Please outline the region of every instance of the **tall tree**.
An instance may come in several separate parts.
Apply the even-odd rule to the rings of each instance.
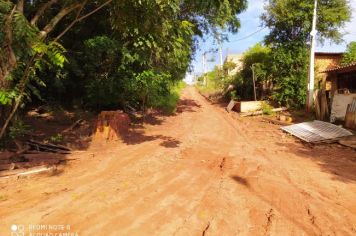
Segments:
[[[77,72],[86,66],[86,61],[81,60],[79,54],[84,52],[80,50],[88,50],[86,56],[95,55],[91,50],[100,50],[100,45],[108,46],[111,51],[107,53],[101,49],[100,53],[105,60],[101,61],[102,68],[96,68],[97,79],[90,77],[110,91],[121,88],[111,84],[124,84],[131,79],[149,79],[148,75],[152,75],[156,78],[163,78],[173,80],[181,79],[187,70],[196,46],[196,38],[204,33],[213,33],[219,28],[226,28],[231,31],[236,32],[240,25],[237,15],[246,8],[246,0],[212,0],[202,1],[198,0],[190,1],[132,0],[128,1],[120,0],[115,1],[111,0],[80,1],[70,0],[0,0],[0,23],[4,30],[0,31],[0,103],[11,108],[11,112],[0,112],[0,119],[7,117],[0,133],[1,138],[9,122],[26,95],[26,89],[30,89],[34,93],[38,94],[31,80],[42,86],[47,75],[63,72],[63,70],[54,69],[51,65],[63,67],[75,67],[73,57],[83,66],[76,66]],[[86,24],[84,19],[97,18],[91,25]],[[59,43],[63,43],[67,49],[79,49],[79,51],[71,50],[67,52]],[[100,29],[98,22],[104,22],[105,30]],[[84,87],[92,87],[89,81]],[[71,73],[71,75],[86,74],[82,73]],[[65,66],[65,60],[65,55],[68,62]],[[70,80],[77,81],[71,76]],[[92,63],[92,70],[96,66]]]
[[[346,50],[345,54],[343,56],[342,61],[342,65],[347,65],[356,62],[356,42],[350,42],[347,47]]]
[[[280,102],[299,106],[304,104],[306,93],[306,89],[308,56],[308,52],[312,22],[314,4],[314,0],[269,0],[262,18],[265,25],[270,31],[265,40],[268,45],[272,48],[272,56],[274,59],[274,64],[272,68],[274,71],[274,76],[278,83],[278,90],[274,97]],[[339,31],[351,17],[351,13],[349,1],[345,0],[318,0],[318,21],[317,25],[318,35],[318,40],[322,43],[326,38],[337,43],[342,41],[342,35]]]

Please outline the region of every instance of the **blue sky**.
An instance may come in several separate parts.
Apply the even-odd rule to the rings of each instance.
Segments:
[[[239,40],[259,30],[261,27],[260,15],[263,13],[264,9],[265,0],[250,0],[248,8],[245,12],[239,15],[241,22],[241,27],[238,33],[234,35],[229,34],[229,42],[225,42],[223,45],[223,57],[224,59],[227,53],[242,53],[255,44],[262,41],[265,35],[268,34],[268,29],[264,29],[250,37],[243,40]],[[344,37],[345,42],[339,45],[331,44],[327,42],[323,45],[317,45],[317,51],[340,52],[344,51],[348,42],[352,41],[356,41],[356,13],[350,22],[348,22],[343,30],[346,34]],[[209,38],[204,41],[200,40],[199,45],[199,50],[196,52],[195,59],[192,63],[194,73],[202,73],[202,53],[212,48],[217,48],[217,45],[214,44],[212,38]],[[207,70],[211,70],[215,65],[219,63],[219,59],[218,54],[210,53],[207,60],[213,60],[212,62],[208,62]],[[356,0],[349,0],[353,9],[352,12],[355,12],[356,8]]]

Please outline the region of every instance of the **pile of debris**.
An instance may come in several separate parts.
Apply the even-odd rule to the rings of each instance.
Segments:
[[[34,140],[27,140],[18,152],[10,152],[8,151],[0,153],[0,177],[16,175],[23,173],[25,171],[36,169],[48,169],[65,162],[69,160],[66,156],[66,154],[70,154],[71,150],[68,148],[63,146],[46,143],[38,142]]]
[[[263,101],[242,101],[238,102],[238,101],[231,100],[225,110],[229,112],[234,111],[239,113],[241,117],[254,116],[262,115],[266,112],[262,110],[265,103],[267,102]],[[281,108],[271,108],[271,112],[275,112],[273,113],[286,111],[289,109],[284,107],[279,107]]]

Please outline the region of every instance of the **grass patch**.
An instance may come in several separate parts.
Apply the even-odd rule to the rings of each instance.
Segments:
[[[177,106],[177,104],[180,98],[180,95],[183,89],[187,86],[185,82],[181,81],[179,83],[175,84],[171,87],[168,95],[161,98],[156,103],[157,108],[158,108],[167,113],[171,113],[169,114],[175,113]]]
[[[276,113],[273,111],[273,107],[266,102],[264,101],[263,103],[262,101],[261,108],[264,115],[273,115]]]

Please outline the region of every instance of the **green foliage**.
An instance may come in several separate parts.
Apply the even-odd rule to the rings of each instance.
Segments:
[[[218,67],[216,67],[211,71],[203,75],[198,78],[198,83],[197,85],[199,90],[203,93],[207,95],[210,95],[219,92],[223,91],[225,89],[227,80],[228,80],[227,71],[222,70]],[[206,80],[206,86],[204,83],[204,76]]]
[[[52,136],[48,139],[52,142],[57,143],[63,141],[63,136],[61,134],[57,134]]]
[[[351,63],[356,62],[356,42],[350,42],[347,47],[345,54],[343,56],[342,61],[342,65],[346,65],[351,64]]]
[[[269,0],[265,8],[267,12],[263,14],[262,19],[267,27],[270,28],[270,34],[266,37],[267,43],[282,45],[285,42],[306,42],[310,37],[310,33],[312,26],[312,22],[314,5],[314,1],[306,0]],[[345,0],[318,0],[318,22],[317,27],[319,40],[328,39],[332,40],[336,42],[340,42],[342,35],[339,29],[344,26],[345,22],[349,21],[351,16],[351,9],[349,1]]]
[[[271,59],[271,49],[258,43],[250,48],[243,54],[242,63],[243,63],[242,70],[234,76],[232,82],[235,86],[237,94],[241,99],[246,100],[251,100],[253,97],[253,78],[252,67],[253,69],[255,78],[256,88],[261,87],[263,82],[273,79],[271,71],[272,64]]]
[[[257,44],[250,48],[244,53],[243,58],[243,68],[241,73],[242,73],[244,78],[252,78],[252,66],[254,71],[255,75],[256,82],[265,81],[269,79],[270,78],[271,56],[271,49],[259,43],[257,43]]]
[[[25,134],[29,132],[29,128],[31,128],[22,121],[22,120],[17,117],[13,120],[12,125],[9,129],[9,136],[11,139],[15,139],[19,138],[24,137]]]
[[[6,106],[6,105],[10,105],[15,97],[16,97],[16,92],[12,90],[8,91],[2,90],[0,88],[0,104]]]
[[[165,112],[170,114],[175,112],[176,110],[177,104],[179,100],[181,92],[186,86],[186,84],[182,81],[180,81],[180,82],[172,84],[170,87],[170,89],[169,93],[164,96],[158,97],[158,98],[155,103],[154,106],[164,111]]]
[[[229,93],[231,94],[229,94],[231,99],[236,101],[240,99],[242,99],[237,95],[237,91],[235,90],[234,90]]]
[[[227,72],[234,69],[235,67],[236,69],[236,64],[233,62],[229,61],[225,61],[223,65],[223,69],[226,74]]]
[[[275,100],[282,105],[285,105],[295,107],[300,107],[305,104],[306,98],[307,74],[307,60],[308,54],[307,49],[298,45],[285,45],[284,47],[274,48],[272,55],[273,64],[271,68],[273,77],[275,81],[275,89],[273,95],[274,100]]]
[[[270,115],[274,114],[273,109],[273,107],[268,104],[268,103],[264,101],[263,103],[262,101],[261,108],[264,115]]]
[[[148,107],[153,106],[160,103],[161,97],[167,96],[169,93],[169,79],[170,75],[166,74],[158,73],[151,70],[146,70],[141,73],[137,74],[134,79],[130,80],[130,85],[129,87],[139,100],[141,102],[143,111]]]
[[[308,56],[308,44],[310,40],[310,34],[312,22],[314,5],[314,1],[304,0],[269,0],[269,4],[266,7],[266,13],[263,14],[262,19],[270,31],[265,40],[268,46],[272,49],[271,56],[273,63],[271,69],[271,73],[276,83],[276,89],[272,97],[281,104],[299,107],[305,104],[306,93]],[[342,36],[339,29],[350,19],[351,13],[350,3],[346,0],[318,0],[318,22],[317,26],[318,34],[318,38],[321,42],[327,38],[335,42],[340,42]]]
[[[65,49],[61,44],[60,44],[56,42],[52,41],[47,44],[40,41],[36,41],[32,47],[34,55],[43,55],[47,57],[43,58],[43,56],[41,59],[36,61],[36,69],[43,70],[43,65],[40,63],[46,63],[49,67],[56,66],[62,68],[63,68],[64,64],[67,60],[65,56],[64,57]]]
[[[236,32],[240,25],[237,15],[246,9],[247,0],[234,0],[218,1],[214,0],[200,1],[174,0],[170,1],[150,0],[114,1],[92,14],[88,14],[106,1],[86,1],[62,0],[46,9],[38,21],[30,22],[46,1],[25,1],[24,12],[14,11],[17,1],[0,1],[0,23],[3,27],[9,18],[11,32],[13,37],[13,42],[6,42],[6,32],[0,31],[0,62],[8,62],[11,56],[5,53],[7,43],[14,49],[16,61],[6,78],[11,82],[7,88],[0,88],[0,103],[10,106],[21,102],[21,108],[25,97],[28,101],[40,103],[46,101],[72,104],[76,103],[94,109],[110,109],[125,108],[128,104],[137,108],[144,108],[149,106],[168,107],[171,111],[178,98],[174,86],[184,78],[196,49],[197,38],[205,33],[215,35],[218,30],[225,29]],[[69,9],[74,6],[73,10],[64,14],[62,18],[56,18],[59,12]],[[91,16],[83,20],[80,16],[86,15]],[[56,37],[65,33],[61,39]],[[82,4],[80,7],[72,4]]]

